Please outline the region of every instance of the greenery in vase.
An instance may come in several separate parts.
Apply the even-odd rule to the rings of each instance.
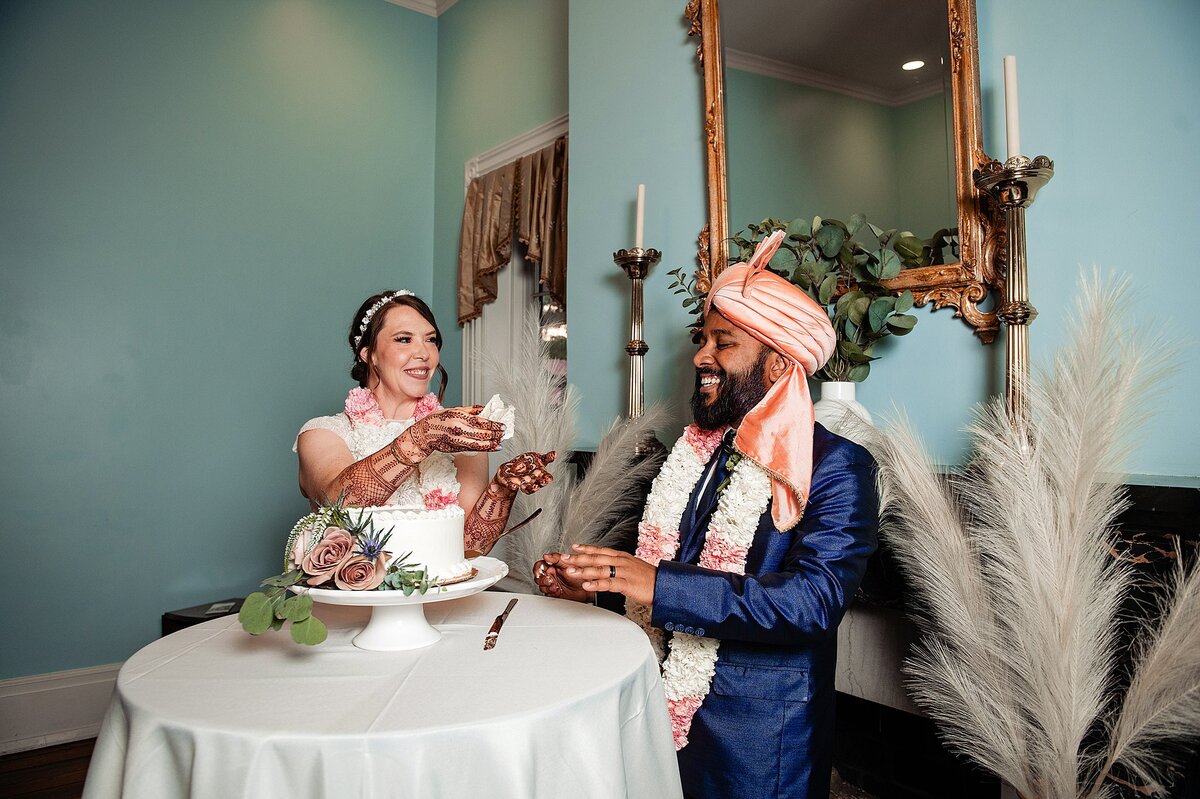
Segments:
[[[787,220],[768,218],[751,225],[731,238],[730,262],[747,262],[760,241],[778,229],[788,234],[768,266],[827,308],[837,337],[837,349],[827,364],[813,376],[818,380],[861,382],[869,375],[875,343],[890,335],[907,335],[915,326],[918,318],[910,313],[914,299],[910,290],[896,295],[882,283],[899,276],[903,269],[942,263],[944,249],[957,247],[957,238],[953,230],[942,230],[926,241],[906,231],[886,230],[868,222],[863,214],[853,214],[848,222],[818,217]],[[685,295],[683,305],[699,317],[705,299],[695,291],[695,282],[678,269],[671,271],[673,293]]]

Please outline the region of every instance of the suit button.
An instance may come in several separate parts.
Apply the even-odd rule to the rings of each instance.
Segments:
[[[690,635],[695,634],[696,631],[694,627],[690,626],[686,627],[684,631],[685,633]]]
[[[697,628],[695,634],[702,637],[706,634],[703,628]]]
[[[668,622],[664,624],[664,629],[668,631],[673,631],[674,629],[674,624],[670,622]]]

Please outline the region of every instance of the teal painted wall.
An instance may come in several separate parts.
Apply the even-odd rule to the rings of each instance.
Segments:
[[[445,401],[458,403],[461,399],[461,335],[457,323],[457,265],[464,197],[464,164],[475,157],[568,111],[567,0],[460,0],[438,18],[438,136],[436,154],[435,236],[432,305],[444,334],[443,360],[453,377]]]
[[[662,401],[680,411],[694,381],[686,315],[668,289],[668,270],[680,265],[694,271],[695,239],[706,221],[701,82],[694,59],[695,41],[687,39],[682,2],[623,0],[572,0],[570,7],[570,94],[571,148],[568,313],[568,380],[581,388],[580,446],[595,446],[608,422],[625,411],[627,399],[630,281],[612,259],[614,251],[634,245],[636,184],[646,183],[645,245],[662,251],[662,262],[653,268],[645,284],[646,402]],[[663,440],[673,439],[673,431],[659,434]]]
[[[1075,281],[1080,270],[1095,265],[1133,277],[1140,293],[1130,310],[1133,321],[1181,346],[1182,358],[1155,400],[1159,410],[1130,458],[1130,472],[1152,475],[1200,475],[1200,427],[1193,416],[1200,385],[1196,327],[1189,298],[1200,296],[1200,270],[1187,252],[1200,204],[1200,52],[1194,44],[1200,33],[1200,5],[1190,0],[1160,0],[1136,5],[1110,0],[1041,3],[1031,0],[979,0],[978,12],[985,146],[994,157],[1005,155],[1002,58],[1016,54],[1019,71],[1021,138],[1028,155],[1046,154],[1055,161],[1055,175],[1027,213],[1030,298],[1041,314],[1030,329],[1033,355],[1045,355],[1061,342],[1073,311]]]
[[[378,0],[299,0],[226,3],[50,2],[0,4],[0,415],[5,421],[0,477],[12,507],[0,523],[7,561],[0,632],[0,678],[121,661],[158,634],[161,612],[247,592],[278,568],[280,536],[306,509],[297,489],[292,439],[304,419],[336,409],[350,384],[345,334],[360,299],[384,285],[431,289],[436,20]]]

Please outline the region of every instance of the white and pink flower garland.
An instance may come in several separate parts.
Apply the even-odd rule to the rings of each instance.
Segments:
[[[345,404],[345,413],[351,424],[352,451],[357,459],[377,451],[391,442],[408,425],[388,420],[369,389],[355,388],[348,393]],[[457,503],[460,487],[452,458],[441,453],[433,453],[421,464],[417,478],[422,503],[427,510],[438,510]],[[443,409],[435,393],[428,393],[417,402],[413,412],[412,423]]]
[[[653,484],[640,527],[636,556],[657,566],[660,560],[674,558],[680,546],[680,528],[691,493],[703,475],[705,466],[721,442],[724,430],[704,431],[692,423],[676,443]],[[664,686],[677,751],[686,746],[693,717],[711,688],[720,640],[677,632],[671,638],[669,655],[664,650],[664,632],[650,625],[651,607],[627,599],[626,614],[646,631],[662,667]],[[770,475],[748,459],[742,459],[733,470],[727,488],[720,494],[699,560],[700,567],[740,574],[744,574],[747,555],[761,516],[771,497]]]

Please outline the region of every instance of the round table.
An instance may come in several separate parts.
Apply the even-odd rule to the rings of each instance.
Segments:
[[[317,613],[329,627],[329,638],[316,648],[296,645],[284,631],[252,638],[232,616],[176,632],[143,648],[124,664],[92,757],[84,797],[350,797],[424,796],[437,797],[678,797],[681,793],[671,731],[655,657],[642,630],[621,616],[589,606],[536,596],[486,592],[425,607],[428,620],[443,634],[439,643],[421,649],[397,652],[363,651],[350,642],[367,620],[368,608],[317,606]],[[484,652],[483,640],[494,619],[514,595],[520,598],[504,625],[495,648]]]

